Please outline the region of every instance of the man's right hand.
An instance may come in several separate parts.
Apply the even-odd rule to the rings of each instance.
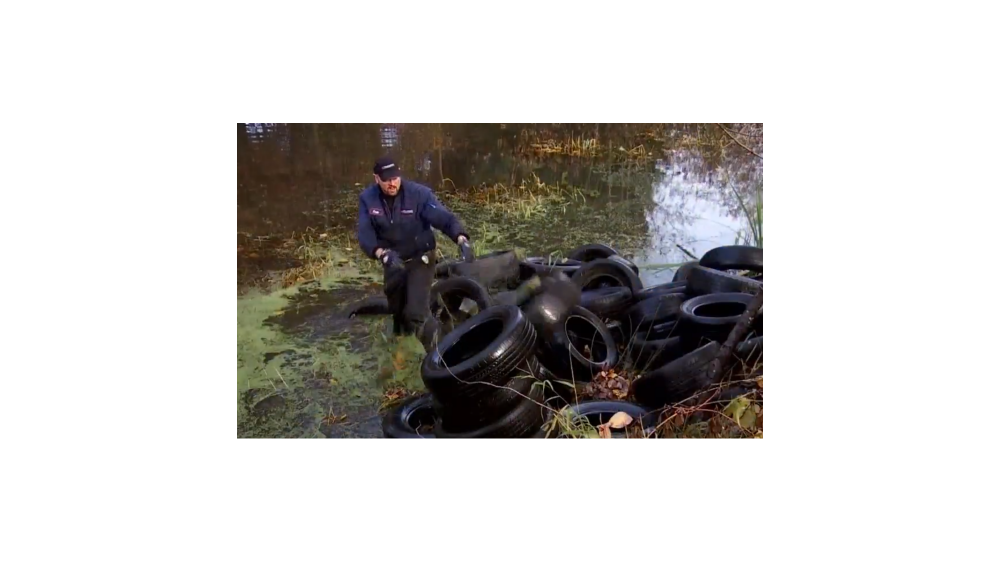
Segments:
[[[391,250],[385,250],[380,252],[379,258],[385,269],[400,268],[404,267],[403,262],[395,251]]]

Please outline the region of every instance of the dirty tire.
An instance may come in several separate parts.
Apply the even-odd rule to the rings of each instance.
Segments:
[[[639,372],[647,372],[658,368],[682,356],[685,352],[681,336],[674,336],[669,338],[644,340],[634,339],[629,350],[629,355],[633,368]]]
[[[517,305],[518,296],[516,291],[502,291],[492,296],[493,303],[497,305]]]
[[[620,286],[629,288],[634,295],[642,291],[643,287],[640,279],[631,269],[619,262],[606,259],[599,259],[585,264],[573,274],[572,279],[582,290],[586,290],[612,286]]]
[[[624,412],[634,419],[628,427],[641,423],[649,413],[649,409],[630,402],[620,401],[591,400],[572,405],[567,408],[567,413],[575,418],[582,417],[587,419],[591,426],[595,427],[608,422],[617,412]],[[617,429],[611,428],[612,438],[625,438],[626,428]]]
[[[605,318],[616,314],[628,307],[633,303],[633,296],[631,290],[626,287],[605,287],[601,288],[583,291],[581,294],[580,306],[584,307],[600,317]]]
[[[678,323],[678,328],[688,347],[694,347],[708,341],[724,342],[742,315],[746,310],[753,296],[745,293],[714,293],[692,298],[686,301],[681,305]]]
[[[721,346],[718,342],[711,342],[659,368],[641,375],[632,383],[631,390],[633,396],[638,403],[649,408],[659,408],[665,405],[686,399],[710,385],[709,363],[716,357]]]
[[[435,278],[440,279],[446,278],[450,276],[451,271],[451,266],[460,262],[452,258],[446,258],[445,260],[438,262],[435,266]]]
[[[469,263],[458,261],[450,265],[450,277],[463,277],[473,279],[489,289],[499,290],[517,282],[518,274],[518,260],[516,254],[512,249],[506,251],[492,252],[481,256],[477,256],[473,262]]]
[[[704,255],[699,262],[701,266],[717,270],[746,270],[763,273],[763,252],[762,248],[750,246],[721,246],[711,250]]]
[[[746,277],[734,275],[726,272],[711,269],[701,266],[694,266],[688,278],[688,291],[691,295],[696,296],[717,293],[738,293],[756,294],[762,287],[762,283]]]
[[[418,433],[417,429],[422,425],[434,425],[434,414],[431,395],[425,394],[419,396],[408,398],[399,405],[386,412],[382,420],[382,430],[385,438],[434,438],[434,433]]]
[[[734,354],[736,357],[748,366],[753,366],[757,363],[762,360],[763,354],[763,336],[751,338],[737,345]]]
[[[442,338],[438,345],[425,356],[421,368],[421,377],[428,390],[446,407],[458,402],[475,401],[495,390],[491,385],[504,386],[517,372],[529,369],[536,344],[536,332],[517,306],[507,305],[489,308],[459,325],[456,329]],[[476,384],[482,381],[489,384]]]
[[[622,323],[630,337],[634,334],[643,334],[643,338],[649,338],[649,334],[644,334],[652,326],[676,320],[682,304],[688,297],[684,294],[676,294],[665,294],[640,301],[625,311],[622,317]]]
[[[464,297],[476,302],[481,312],[490,307],[493,303],[488,291],[483,285],[472,279],[457,277],[436,281],[430,288],[430,304],[432,313],[436,313],[435,307],[441,307],[437,302],[438,295],[448,304],[459,305]]]
[[[345,313],[348,318],[352,318],[356,316],[369,315],[387,315],[391,313],[389,307],[387,297],[383,295],[379,295],[366,298],[362,300],[347,306]]]
[[[618,254],[614,249],[609,246],[602,244],[587,244],[574,249],[568,254],[567,258],[584,262],[588,262],[600,259],[605,259]]]
[[[638,266],[630,260],[622,256],[616,254],[605,258],[620,263],[631,269],[634,273],[638,274],[639,270]]]
[[[538,439],[553,438],[557,437],[557,433],[556,429],[552,428],[552,424],[551,421],[553,417],[552,411],[546,410],[545,411],[542,427],[531,437]]]
[[[686,282],[682,281],[661,284],[646,288],[641,291],[635,296],[636,300],[643,300],[667,294],[682,294],[686,292],[687,286]]]
[[[604,322],[592,312],[580,306],[575,306],[571,310],[561,329],[555,331],[539,345],[539,359],[543,365],[559,379],[580,381],[584,382],[592,380],[593,375],[616,366],[619,359],[617,346],[610,331]],[[591,348],[591,359],[585,358],[582,352],[585,345]]]
[[[699,261],[690,261],[684,263],[680,265],[673,278],[673,282],[685,282],[688,278],[692,269],[696,266],[699,265]]]
[[[434,410],[443,429],[451,433],[457,433],[473,431],[486,426],[500,419],[508,413],[530,393],[534,383],[543,379],[535,358],[531,357],[529,361],[529,371],[536,374],[535,376],[519,371],[501,388],[495,388],[474,400],[452,403],[446,406],[437,400],[433,401]]]
[[[542,405],[544,397],[544,390],[541,385],[535,385],[528,395],[528,399],[521,398],[512,410],[495,422],[475,430],[466,432],[452,432],[440,425],[435,426],[435,435],[439,438],[530,438],[537,434],[544,422],[546,409]]]
[[[582,263],[578,260],[562,259],[554,259],[543,257],[528,257],[522,263],[530,269],[536,274],[543,274],[557,272],[562,272],[568,276],[571,275],[581,267]]]

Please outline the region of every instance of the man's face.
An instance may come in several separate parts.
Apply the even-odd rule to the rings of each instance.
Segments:
[[[386,195],[395,196],[399,190],[401,182],[401,178],[398,177],[390,179],[386,181],[381,180],[379,176],[375,174],[375,179],[381,189]]]

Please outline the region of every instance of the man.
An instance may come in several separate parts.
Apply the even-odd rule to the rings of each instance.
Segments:
[[[430,188],[401,178],[399,168],[391,158],[384,157],[377,160],[373,168],[375,184],[368,186],[359,196],[358,236],[359,244],[366,255],[381,262],[384,270],[384,288],[393,317],[395,334],[414,334],[429,317],[429,291],[434,278],[436,260],[434,254],[436,243],[432,228],[438,229],[458,244],[463,261],[472,261],[473,254],[467,233],[459,220],[437,200]]]

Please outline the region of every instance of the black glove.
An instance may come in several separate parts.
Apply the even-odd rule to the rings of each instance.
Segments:
[[[379,259],[380,259],[385,269],[393,269],[405,267],[403,262],[397,253],[392,250],[385,250]]]
[[[459,246],[460,256],[461,260],[467,263],[474,262],[475,258],[473,250],[468,240],[467,240],[457,245]]]

